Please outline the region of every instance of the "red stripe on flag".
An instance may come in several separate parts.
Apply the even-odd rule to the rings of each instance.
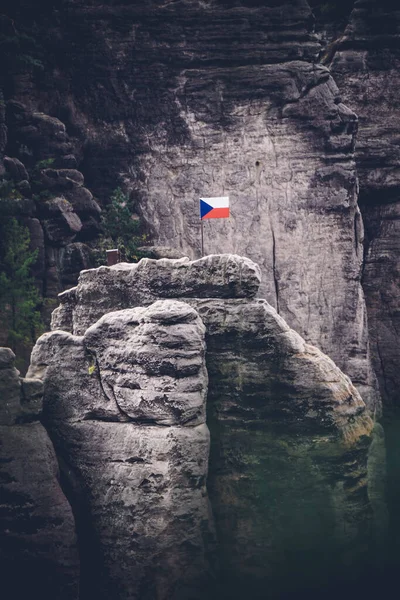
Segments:
[[[226,208],[215,208],[207,213],[203,218],[202,220],[213,218],[228,218],[230,215],[230,211],[229,207],[224,207]]]

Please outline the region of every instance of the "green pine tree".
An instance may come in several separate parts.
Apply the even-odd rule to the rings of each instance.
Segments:
[[[14,218],[3,218],[0,222],[0,323],[7,336],[7,345],[11,347],[14,352],[22,346],[28,347],[32,345],[43,330],[39,309],[41,302],[41,298],[31,274],[31,267],[37,257],[37,251],[32,251],[29,246],[30,242],[29,231]]]
[[[136,247],[145,242],[146,236],[139,233],[139,221],[133,217],[133,210],[128,195],[123,192],[120,188],[117,188],[111,197],[111,201],[104,211],[102,218],[102,227],[105,234],[98,244],[101,252],[113,248],[119,248],[124,260],[134,261],[141,257]],[[100,258],[104,261],[104,255]]]

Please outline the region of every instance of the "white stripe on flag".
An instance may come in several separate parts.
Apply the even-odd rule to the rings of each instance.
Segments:
[[[213,197],[211,198],[200,198],[200,200],[202,200],[214,208],[229,208],[229,197]]]

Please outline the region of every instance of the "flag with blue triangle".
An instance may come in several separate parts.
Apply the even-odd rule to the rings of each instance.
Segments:
[[[213,218],[227,218],[230,216],[229,197],[215,197],[211,198],[200,198],[200,219],[203,220]]]

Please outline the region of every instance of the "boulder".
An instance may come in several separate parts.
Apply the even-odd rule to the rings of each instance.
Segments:
[[[24,104],[16,100],[9,100],[6,105],[6,121],[10,132],[9,145],[13,154],[26,165],[30,167],[35,167],[38,161],[47,160],[54,161],[57,156],[70,154],[72,146],[68,138],[65,125],[58,119],[42,112],[36,112],[31,110]]]
[[[42,220],[42,224],[47,240],[52,243],[64,245],[66,241],[71,241],[82,228],[82,223],[79,217],[75,212],[71,204],[63,197],[57,197],[40,203],[38,209]]]
[[[66,169],[76,169],[78,165],[78,162],[74,154],[68,154],[63,156],[57,157],[54,163],[55,168]]]
[[[17,183],[30,179],[26,169],[24,165],[21,161],[16,158],[12,158],[5,156],[3,160],[6,170],[11,178]]]
[[[65,191],[65,196],[70,202],[74,209],[79,215],[83,217],[87,217],[91,215],[98,218],[101,212],[101,208],[94,198],[90,191],[86,188],[79,185],[75,185],[69,190]]]

